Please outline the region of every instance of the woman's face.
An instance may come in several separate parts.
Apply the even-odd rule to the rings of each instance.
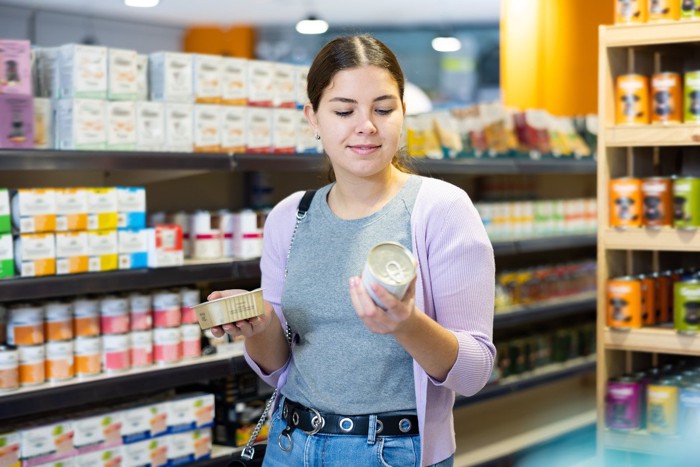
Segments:
[[[387,169],[398,149],[405,111],[396,81],[388,71],[375,66],[366,66],[341,71],[337,73],[323,93],[316,113],[308,103],[304,111],[311,124],[321,137],[324,148],[329,157],[337,178],[345,174],[358,177],[370,177]]]

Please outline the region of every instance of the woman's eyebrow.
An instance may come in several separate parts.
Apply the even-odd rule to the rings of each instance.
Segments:
[[[355,100],[350,98],[340,97],[334,97],[329,100],[329,102],[340,102],[345,103],[356,104],[359,103]],[[390,95],[384,95],[378,97],[373,100],[374,102],[386,100],[396,100],[396,96]]]

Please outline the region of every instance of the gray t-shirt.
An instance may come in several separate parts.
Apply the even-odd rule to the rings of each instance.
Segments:
[[[346,415],[368,414],[416,409],[412,358],[391,335],[379,335],[368,330],[352,308],[348,282],[350,276],[361,275],[369,249],[378,243],[386,241],[397,242],[412,250],[410,218],[414,203],[422,181],[420,176],[411,175],[398,194],[379,211],[365,218],[350,220],[339,219],[329,208],[326,197],[332,185],[318,189],[305,219],[300,222],[288,262],[288,272],[282,297],[282,308],[289,325],[300,338],[293,350],[293,356],[287,380],[281,392],[289,399],[322,411]]]

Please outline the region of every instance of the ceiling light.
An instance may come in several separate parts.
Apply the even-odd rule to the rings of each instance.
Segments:
[[[300,21],[296,24],[296,31],[302,34],[322,34],[327,31],[329,26],[327,22],[318,18],[314,16],[309,16],[308,18]]]
[[[455,52],[461,49],[461,41],[457,37],[449,36],[437,36],[432,41],[432,45],[433,49],[439,52]]]
[[[133,7],[147,8],[154,7],[158,5],[160,0],[124,0],[124,3],[126,6]]]

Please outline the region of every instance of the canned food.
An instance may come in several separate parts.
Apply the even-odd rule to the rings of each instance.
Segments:
[[[649,0],[648,7],[648,21],[652,22],[655,21],[674,21],[679,19],[680,15],[680,4],[679,0]]]
[[[673,293],[672,287],[670,281],[670,275],[664,273],[656,272],[651,275],[655,281],[655,304],[656,322],[659,323],[666,323],[671,321],[671,312],[672,306],[670,297]]]
[[[114,334],[102,336],[102,370],[107,373],[124,371],[130,369],[130,361],[129,357],[130,351],[130,335],[128,334]]]
[[[630,276],[625,276],[607,280],[607,325],[612,328],[617,329],[625,329],[640,328],[642,324],[641,296],[642,290],[641,280]]]
[[[175,328],[155,328],[153,331],[153,337],[154,361],[159,364],[164,364],[178,362],[181,358],[181,331],[179,327]]]
[[[75,374],[74,361],[74,349],[73,340],[61,342],[49,342],[46,344],[45,375],[47,381],[61,381],[73,378]]]
[[[401,244],[393,242],[384,242],[376,245],[369,251],[362,276],[362,283],[376,304],[382,308],[386,308],[371,290],[371,285],[376,284],[380,285],[397,298],[402,299],[416,274],[417,262],[410,251]]]
[[[0,342],[7,342],[7,327],[8,311],[5,307],[0,304]]]
[[[18,352],[19,368],[19,378],[21,386],[29,386],[41,384],[45,382],[45,347],[42,343],[41,345],[25,346],[20,346],[17,348]]]
[[[613,430],[630,431],[642,428],[642,396],[640,384],[635,378],[628,376],[610,379],[607,384],[605,405],[606,423],[607,427]]]
[[[650,275],[644,274],[637,276],[641,284],[641,297],[642,301],[641,305],[642,319],[642,325],[647,326],[652,326],[656,324],[656,300],[655,298],[656,286],[654,278]]]
[[[154,293],[153,298],[153,321],[154,327],[175,327],[181,325],[181,313],[180,296],[178,292],[164,291]]]
[[[181,334],[181,343],[182,359],[198,357],[201,356],[201,330],[199,324],[184,324],[180,326]]]
[[[153,344],[152,331],[133,331],[131,334],[131,366],[135,368],[153,365]]]
[[[677,431],[678,415],[678,403],[679,389],[675,380],[671,378],[664,378],[648,385],[647,398],[647,430],[651,433],[662,435],[675,435]]]
[[[649,124],[650,120],[649,115],[649,86],[647,77],[639,74],[627,74],[618,76],[616,82],[616,123],[619,125],[642,125]]]
[[[75,370],[76,376],[83,377],[96,375],[101,372],[101,351],[102,345],[100,337],[85,336],[76,338],[74,342]]]
[[[652,103],[651,122],[656,124],[677,123],[682,122],[682,91],[681,78],[680,74],[671,72],[663,72],[652,75],[651,83],[651,95]]]
[[[680,11],[680,19],[689,20],[700,19],[700,0],[681,0]]]
[[[679,392],[679,433],[686,439],[694,442],[698,440],[700,436],[700,382],[695,381],[681,388]]]
[[[618,24],[639,23],[643,23],[647,21],[647,0],[615,0],[615,23]]]
[[[700,123],[700,70],[686,72],[684,78],[684,123]]]
[[[100,310],[101,316],[100,321],[102,334],[123,334],[129,332],[129,326],[128,299],[124,297],[106,296],[100,302]]]
[[[197,317],[193,307],[200,303],[200,293],[198,289],[184,288],[180,290],[181,312],[181,320],[182,324],[188,324],[197,323]]]
[[[57,302],[49,302],[44,305],[45,316],[44,319],[45,341],[63,341],[73,339],[73,315],[71,303]]]
[[[19,363],[17,350],[4,346],[0,346],[0,393],[17,389],[19,386]]]
[[[642,184],[641,179],[629,177],[610,179],[609,185],[610,197],[610,226],[617,228],[638,227],[642,225]]]
[[[131,331],[140,331],[152,329],[152,302],[150,294],[133,293],[129,295],[130,325]]]
[[[100,309],[98,300],[94,299],[80,298],[73,301],[73,317],[74,337],[97,336],[100,334]]]
[[[199,324],[202,329],[208,329],[218,325],[244,320],[256,317],[264,314],[264,306],[263,293],[262,289],[256,289],[249,292],[238,294],[204,302],[194,307]]]
[[[641,190],[643,202],[643,225],[648,228],[657,228],[673,225],[673,207],[672,194],[673,190],[671,178],[667,177],[650,177],[641,180]]]
[[[674,228],[682,229],[695,230],[700,224],[700,178],[694,177],[676,177],[673,181]]]
[[[33,305],[17,305],[9,309],[9,318],[7,328],[7,343],[12,346],[28,346],[42,344],[44,341],[43,322],[44,316],[44,311],[42,307]]]
[[[677,332],[695,334],[700,330],[700,280],[695,279],[683,280],[676,283],[674,287],[674,326]]]

